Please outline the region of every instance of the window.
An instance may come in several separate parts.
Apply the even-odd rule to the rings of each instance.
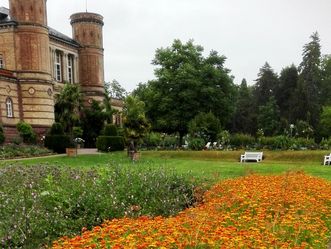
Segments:
[[[7,116],[8,118],[12,118],[13,116],[13,103],[11,99],[12,98],[7,98],[6,102],[6,106]]]
[[[74,83],[73,70],[74,61],[74,57],[72,55],[68,55],[68,69],[67,67],[68,71],[68,82],[70,83]]]
[[[3,56],[4,55],[0,54],[0,69],[3,69],[4,67],[4,61]]]
[[[60,52],[58,51],[56,51],[55,58],[55,79],[56,81],[61,82],[62,80],[62,56]]]

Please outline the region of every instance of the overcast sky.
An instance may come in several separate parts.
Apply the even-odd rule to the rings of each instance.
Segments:
[[[167,0],[88,0],[87,8],[89,12],[95,12],[104,15],[105,81],[111,81],[115,78],[126,90],[130,91],[135,88],[138,83],[145,82],[154,78],[153,72],[154,68],[151,62],[157,48],[170,46],[174,39],[178,38],[184,42],[194,38],[195,43],[204,46],[206,54],[212,49],[227,57],[226,66],[235,78],[235,83],[239,84],[242,78],[246,78],[249,84],[253,84],[259,70],[267,60],[278,74],[282,68],[293,63],[296,65],[300,64],[303,45],[310,41],[309,36],[317,30],[320,36],[323,54],[331,54],[331,0]],[[71,37],[71,29],[69,17],[72,13],[86,11],[86,0],[48,0],[48,25]],[[0,6],[8,7],[8,0],[0,0]]]

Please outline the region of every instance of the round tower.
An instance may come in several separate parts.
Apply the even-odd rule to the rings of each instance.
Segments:
[[[21,107],[20,118],[26,122],[30,123],[36,130],[41,132],[52,125],[54,121],[54,110],[53,87],[51,76],[51,72],[49,46],[49,33],[47,25],[46,0],[9,0],[10,16],[17,24],[14,32],[16,67],[16,73],[18,81],[19,93],[21,96]]]
[[[79,79],[81,85],[81,89],[85,96],[85,105],[91,104],[92,99],[102,101],[104,97],[104,71],[103,36],[102,29],[104,24],[102,15],[93,13],[84,12],[70,15],[73,34],[73,39],[80,43],[81,47],[79,50]]]

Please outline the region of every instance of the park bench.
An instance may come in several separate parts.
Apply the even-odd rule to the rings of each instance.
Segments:
[[[259,162],[262,161],[263,157],[263,152],[245,152],[244,155],[241,155],[240,162],[253,161]]]
[[[331,153],[328,155],[324,156],[324,160],[323,165],[330,165],[331,161]]]

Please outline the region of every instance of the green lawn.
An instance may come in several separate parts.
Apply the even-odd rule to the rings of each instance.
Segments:
[[[28,165],[41,164],[47,164],[59,166],[67,166],[85,168],[97,167],[95,168],[109,167],[113,164],[120,165],[124,167],[139,167],[143,168],[158,167],[163,167],[172,169],[180,173],[185,173],[190,172],[193,176],[213,182],[220,179],[231,178],[245,175],[253,172],[263,174],[279,174],[290,170],[303,171],[309,174],[331,180],[331,167],[320,165],[324,155],[330,152],[325,151],[270,151],[264,153],[265,157],[264,161],[260,163],[239,163],[239,158],[242,151],[231,151],[227,152],[217,151],[204,151],[200,152],[176,151],[163,152],[153,151],[142,151],[141,158],[138,162],[132,163],[126,156],[126,152],[119,152],[106,154],[92,155],[83,155],[71,158],[63,156],[49,158],[31,159],[16,161],[2,161],[0,165],[13,164],[24,164]]]

